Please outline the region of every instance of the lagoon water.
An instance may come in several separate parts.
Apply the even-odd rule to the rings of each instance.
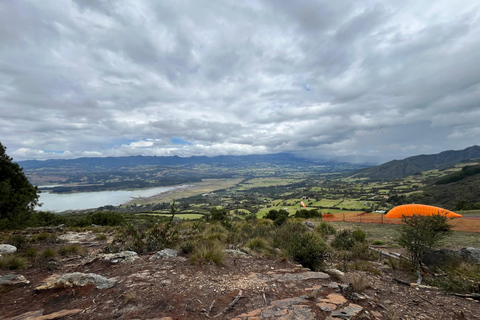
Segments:
[[[175,186],[171,187],[159,187],[144,189],[111,191],[87,192],[61,194],[55,193],[48,193],[44,191],[40,194],[39,202],[44,204],[42,206],[35,208],[38,210],[59,212],[69,210],[79,210],[95,208],[107,205],[119,205],[128,202],[134,198],[143,197],[148,197],[177,188],[185,187],[187,186]]]

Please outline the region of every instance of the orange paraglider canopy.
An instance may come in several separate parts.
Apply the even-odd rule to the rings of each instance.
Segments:
[[[438,214],[445,215],[448,217],[453,218],[458,217],[462,217],[461,215],[445,209],[438,207],[426,205],[418,204],[409,204],[405,205],[401,205],[394,208],[389,211],[385,217],[388,218],[402,218],[402,216],[422,215],[426,215],[426,216]]]

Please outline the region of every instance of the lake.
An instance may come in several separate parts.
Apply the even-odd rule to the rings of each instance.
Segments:
[[[42,206],[35,208],[38,210],[59,212],[69,210],[80,210],[96,208],[103,206],[110,205],[117,206],[139,197],[149,197],[178,188],[184,188],[189,186],[184,185],[180,186],[164,187],[159,187],[144,189],[126,190],[108,191],[90,192],[68,193],[49,193],[45,191],[40,194],[39,202],[44,204]]]

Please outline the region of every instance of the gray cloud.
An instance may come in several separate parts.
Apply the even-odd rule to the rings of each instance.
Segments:
[[[124,0],[120,1],[48,0],[40,2],[20,1],[0,1],[0,140],[16,160],[92,156],[151,155],[205,155],[292,152],[312,156],[369,155],[389,159],[462,148],[479,143],[480,59],[480,26],[479,7],[474,0],[455,3],[448,1],[309,1],[249,1],[241,2]],[[174,144],[173,137],[185,140],[189,144]]]

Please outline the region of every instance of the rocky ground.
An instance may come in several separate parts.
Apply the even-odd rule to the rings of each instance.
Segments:
[[[87,232],[67,235],[65,241],[77,243],[88,248],[88,255],[59,259],[54,265],[12,271],[0,270],[4,284],[0,286],[0,319],[197,319],[233,319],[237,320],[278,319],[480,319],[480,303],[476,300],[447,295],[435,288],[400,284],[393,278],[402,278],[409,281],[408,275],[392,269],[381,260],[370,263],[372,270],[366,271],[353,270],[343,275],[330,271],[333,276],[323,272],[313,272],[286,260],[273,260],[240,253],[234,250],[227,253],[224,263],[220,266],[206,263],[191,264],[186,257],[166,251],[161,254],[137,255],[131,252],[118,255],[104,255],[100,253],[106,243],[94,240],[92,235]],[[356,293],[354,288],[364,287],[363,293]]]

